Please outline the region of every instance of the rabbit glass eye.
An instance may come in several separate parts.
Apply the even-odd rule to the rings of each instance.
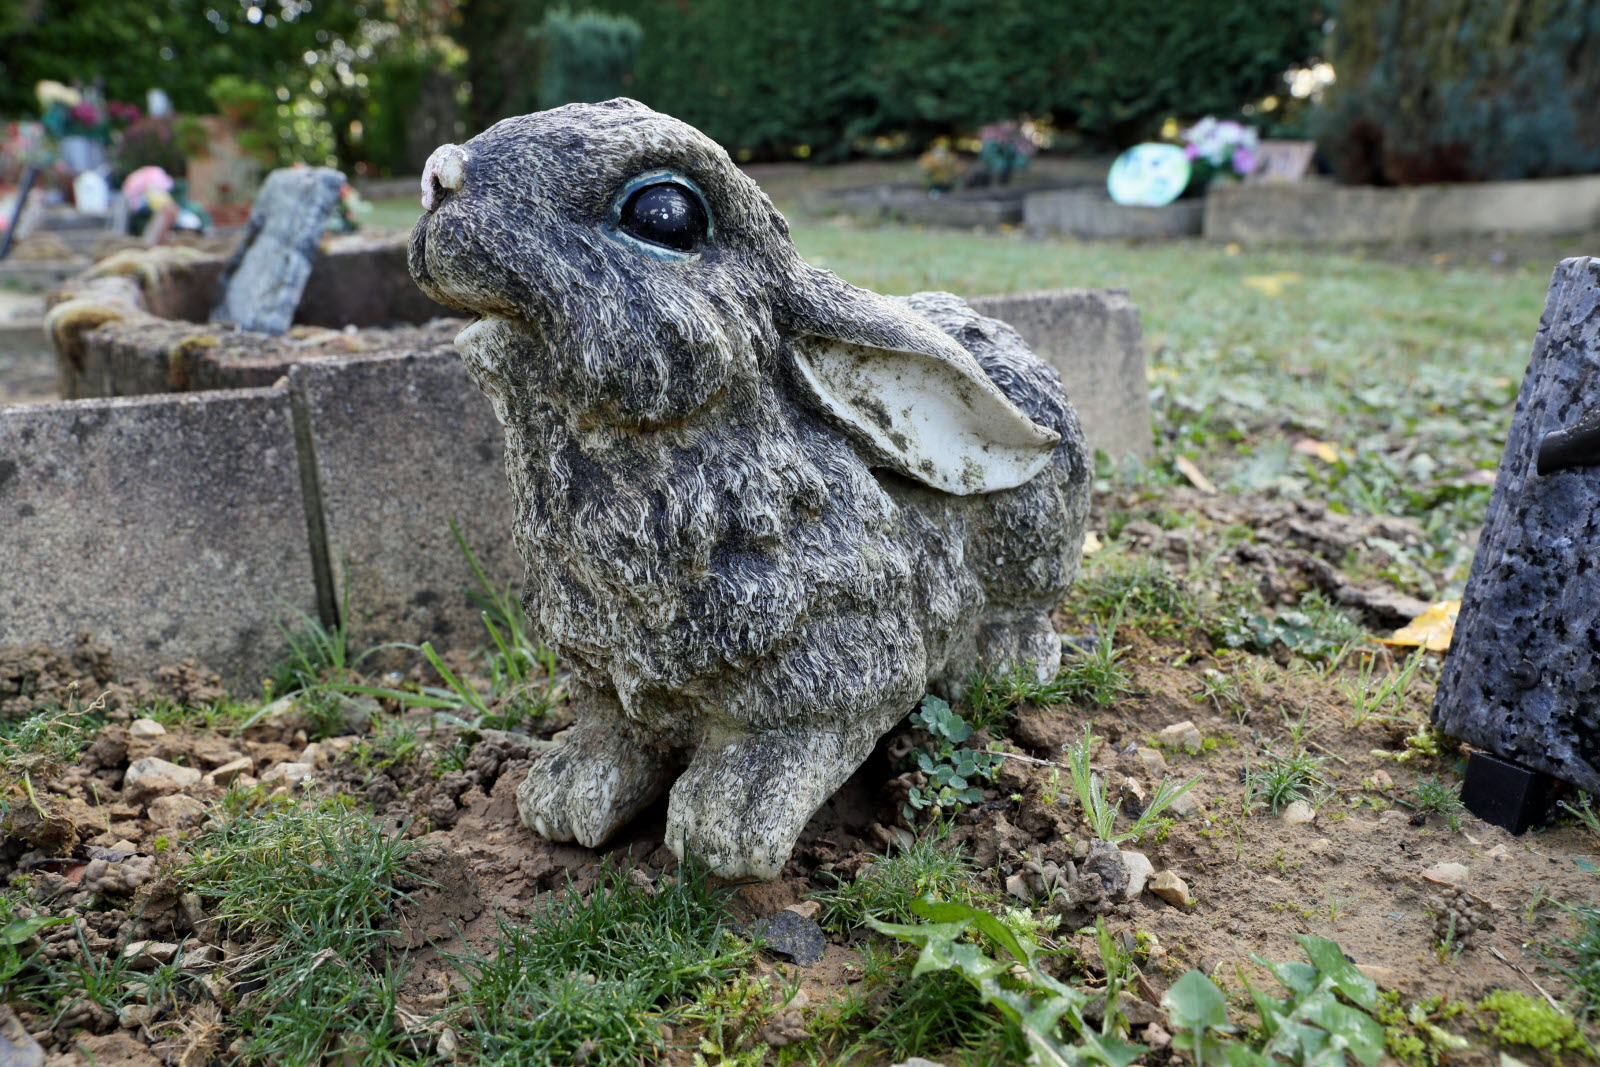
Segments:
[[[601,231],[612,239],[654,259],[678,262],[695,259],[712,241],[715,229],[706,198],[694,181],[676,170],[658,169],[638,174],[615,191]]]
[[[619,223],[621,229],[639,240],[684,253],[693,253],[704,243],[708,228],[707,214],[698,196],[687,188],[674,182],[660,182],[639,188],[630,195],[622,207]]]

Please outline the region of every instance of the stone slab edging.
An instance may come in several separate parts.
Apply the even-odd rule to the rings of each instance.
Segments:
[[[1221,185],[1212,188],[1204,199],[1204,237],[1210,241],[1248,243],[1373,243],[1495,233],[1553,234],[1582,232],[1600,227],[1600,174],[1576,177],[1387,188],[1337,185],[1322,181],[1277,184]]]
[[[274,621],[294,609],[316,612],[316,588],[307,543],[307,525],[289,391],[266,389],[18,405],[0,408],[0,645],[45,642],[66,649],[83,630],[111,648],[118,667],[144,670],[192,656],[222,671],[233,686],[253,686],[280,655],[283,642]]]
[[[192,656],[219,672],[234,690],[254,690],[285,647],[278,625],[300,612],[333,624],[347,599],[353,649],[390,641],[473,648],[486,643],[479,610],[465,594],[473,578],[449,528],[453,519],[496,589],[520,579],[521,565],[510,543],[513,503],[505,481],[502,430],[450,345],[376,354],[302,360],[271,387],[100,398],[0,407],[0,644],[72,645],[83,631],[111,648],[118,670],[140,672]],[[1152,443],[1138,310],[1122,290],[1070,290],[972,299],[979,312],[1006,320],[1061,373],[1093,447],[1147,459]],[[54,331],[58,343],[119,337],[125,320],[107,319],[106,331],[87,326],[98,305],[87,297],[67,313],[76,326]],[[100,299],[133,300],[130,278],[104,281]],[[152,391],[172,388],[158,368],[146,384]]]
[[[1033,235],[1062,234],[1091,239],[1170,238],[1192,237],[1200,235],[1204,208],[1202,199],[1179,200],[1159,208],[1117,205],[1101,188],[1037,192],[1029,194],[1023,202],[1022,220],[1026,230]]]

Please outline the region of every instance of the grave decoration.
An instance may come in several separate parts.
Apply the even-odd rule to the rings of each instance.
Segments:
[[[1555,271],[1534,344],[1433,709],[1436,727],[1485,751],[1470,756],[1462,801],[1480,817],[1519,833],[1545,818],[1556,780],[1600,793],[1600,537],[1594,518],[1600,511],[1600,272],[1600,259],[1566,259]]]
[[[666,842],[681,856],[692,851],[725,877],[777,877],[807,820],[929,689],[951,691],[979,667],[1056,674],[1062,647],[1048,617],[1078,568],[1092,469],[1075,414],[1054,374],[1009,329],[945,293],[891,299],[855,287],[800,260],[772,203],[714,142],[686,124],[621,98],[504,120],[465,144],[437,148],[423,172],[424,215],[411,236],[411,273],[432,298],[480,316],[456,338],[460,354],[506,429],[508,478],[517,501],[516,543],[526,562],[526,603],[534,631],[571,666],[576,726],[534,765],[517,793],[521,820],[548,838],[597,846],[670,786]]]
[[[1190,161],[1192,169],[1190,185],[1202,194],[1214,181],[1240,180],[1250,176],[1258,164],[1259,136],[1255,129],[1231,120],[1220,120],[1208,115],[1193,126],[1179,131],[1184,153]]]
[[[1190,183],[1192,165],[1184,150],[1174,145],[1150,142],[1133,146],[1117,157],[1107,175],[1107,191],[1114,204],[1133,207],[1164,207],[1178,199]]]
[[[339,171],[328,168],[286,168],[271,172],[258,194],[242,239],[224,270],[221,299],[211,315],[211,322],[236,324],[243,329],[274,335],[285,333],[292,322],[330,215],[337,207],[346,180]]]

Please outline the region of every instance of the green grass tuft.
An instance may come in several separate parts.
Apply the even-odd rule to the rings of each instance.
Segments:
[[[912,921],[911,903],[923,897],[972,903],[984,896],[976,883],[977,869],[964,854],[943,844],[941,832],[927,832],[907,849],[876,861],[852,882],[816,892],[812,897],[823,905],[818,921],[827,929],[843,930],[862,925],[868,917],[893,922]]]
[[[473,1050],[483,1063],[560,1063],[581,1061],[593,1067],[661,1061],[670,1043],[662,1027],[676,1026],[690,1001],[704,986],[725,984],[747,966],[755,950],[731,933],[722,891],[708,888],[702,872],[687,866],[648,893],[607,867],[600,885],[585,898],[572,889],[521,924],[501,918],[494,957],[473,952],[451,959],[470,986],[457,1027],[464,1046]]]

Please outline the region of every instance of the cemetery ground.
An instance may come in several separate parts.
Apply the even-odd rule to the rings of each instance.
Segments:
[[[294,648],[266,693],[227,699],[199,666],[176,664],[151,678],[115,679],[95,650],[11,650],[0,662],[0,984],[0,1054],[37,1039],[48,1063],[301,1063],[890,1064],[916,1055],[947,1063],[1186,1063],[1479,1063],[1591,1062],[1600,1000],[1600,822],[1580,800],[1561,823],[1517,838],[1465,814],[1457,801],[1464,753],[1426,720],[1443,653],[1380,641],[1433,602],[1459,596],[1544,294],[1561,241],[1321,254],[1176,244],[1119,246],[807,222],[794,229],[803,256],[883,293],[941,287],[964,295],[1073,285],[1129,287],[1144,316],[1159,456],[1141,468],[1102,461],[1083,572],[1056,619],[1068,652],[1057,684],[987,677],[901,726],[812,821],[780,880],[732,885],[671,858],[659,803],[600,851],[543,842],[517,824],[513,794],[532,753],[567,725],[561,667],[532,646],[513,603],[460,572],[488,605],[482,648],[431,660],[411,649],[351,649],[341,634],[286,618]],[[1125,889],[1098,839],[1149,859],[1147,890]],[[970,787],[917,809],[938,783],[969,767]],[[1173,806],[1157,811],[1162,780],[1194,783]]]

